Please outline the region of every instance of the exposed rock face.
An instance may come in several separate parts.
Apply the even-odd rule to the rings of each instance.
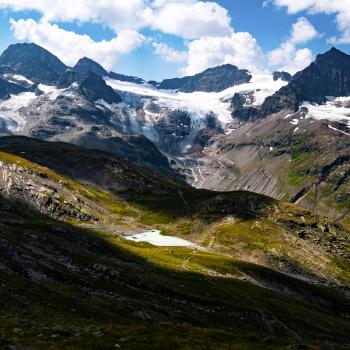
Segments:
[[[82,74],[72,70],[67,70],[66,72],[59,77],[56,83],[56,86],[60,89],[69,88],[72,84],[76,83],[80,83],[90,74],[84,75]]]
[[[130,82],[138,84],[142,84],[146,82],[142,79],[137,77],[124,75],[123,74],[119,74],[114,72],[110,72],[108,75],[110,78],[121,81],[126,82]]]
[[[82,94],[91,102],[95,102],[99,100],[103,100],[108,103],[112,104],[113,103],[118,103],[123,102],[121,98],[111,87],[107,85],[105,81],[95,73],[90,72],[88,76],[80,83],[79,89]]]
[[[77,72],[84,75],[88,75],[90,71],[91,72],[101,77],[107,76],[109,74],[108,73],[101,65],[94,61],[86,57],[80,59],[77,63],[73,68],[73,71]]]
[[[292,75],[290,73],[282,71],[277,71],[273,73],[273,78],[275,81],[279,79],[283,80],[284,81],[290,82],[292,79]]]
[[[220,66],[214,68],[210,68],[201,73],[195,75],[182,78],[167,79],[156,85],[159,89],[173,89],[188,93],[196,91],[211,92],[219,92],[236,85],[249,82],[252,78],[248,71],[239,69],[235,66],[228,64]]]
[[[57,57],[41,47],[35,44],[17,44],[9,46],[0,57],[0,71],[3,73],[13,73],[22,75],[36,83],[54,84],[62,73],[66,72],[67,68]]]
[[[7,80],[0,78],[0,99],[1,99],[5,98],[11,94],[17,94],[31,90],[26,87],[15,83],[13,83]]]
[[[251,106],[254,101],[254,96],[251,94],[247,94],[235,93],[231,101],[232,115],[233,118],[245,123],[251,121],[255,120],[257,118],[259,114],[259,109],[255,106]]]
[[[301,102],[306,101],[322,104],[327,100],[327,96],[332,96],[336,97],[347,96],[350,94],[350,56],[334,48],[324,54],[318,55],[315,61],[308,67],[302,71],[294,75],[290,83],[272,96],[267,98],[262,107],[262,114],[264,116],[284,110],[298,111],[297,110]]]
[[[82,221],[89,221],[94,219],[93,208],[92,202],[89,207],[84,198],[74,196],[64,185],[50,180],[46,173],[38,172],[33,169],[29,168],[24,165],[18,165],[0,161],[0,191],[1,195],[15,200],[24,201],[31,207],[38,210],[43,213],[55,218],[70,218]]]

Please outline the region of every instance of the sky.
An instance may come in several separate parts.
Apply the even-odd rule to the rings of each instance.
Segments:
[[[20,42],[34,42],[55,54],[67,65],[72,66],[82,57],[86,56],[100,63],[108,70],[130,75],[138,76],[147,80],[160,80],[177,76],[192,75],[214,66],[229,63],[248,70],[261,73],[284,70],[293,74],[309,65],[317,54],[325,51],[334,46],[348,53],[350,52],[350,0],[182,0],[58,0],[0,0],[0,51],[5,50],[9,44]]]

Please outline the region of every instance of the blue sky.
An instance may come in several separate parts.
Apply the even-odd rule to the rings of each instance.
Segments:
[[[35,42],[54,53],[68,65],[73,65],[79,57],[87,56],[101,63],[108,69],[121,73],[139,76],[146,79],[160,80],[164,78],[196,73],[208,67],[224,63],[231,63],[253,71],[268,71],[283,69],[293,73],[307,66],[317,53],[323,52],[335,45],[346,52],[350,52],[350,10],[344,0],[307,1],[297,0],[219,0],[215,1],[187,0],[107,0],[102,3],[90,0],[61,1],[55,4],[50,0],[37,1],[34,5],[26,0],[0,0],[0,28],[1,32],[0,47],[2,52],[9,44],[23,41]]]

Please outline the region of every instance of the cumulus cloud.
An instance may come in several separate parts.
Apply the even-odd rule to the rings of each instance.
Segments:
[[[36,11],[42,14],[42,21],[47,22],[71,22],[75,21],[83,23],[89,21],[102,24],[116,31],[128,29],[138,29],[147,19],[150,13],[150,9],[145,4],[144,0],[89,0],[61,0],[57,1],[47,0],[34,0],[30,1],[24,0],[0,0],[0,8],[7,8],[16,11],[31,10]]]
[[[165,61],[175,63],[180,63],[185,62],[188,56],[187,52],[182,50],[176,50],[173,48],[169,47],[166,43],[158,42],[153,42],[152,44],[154,48],[155,53],[159,56],[163,58]]]
[[[9,9],[13,11],[22,11],[29,10],[39,12],[42,16],[40,21],[26,20],[12,21],[11,28],[15,37],[19,40],[33,41],[60,56],[71,65],[73,61],[82,54],[98,60],[109,68],[121,54],[128,53],[139,45],[143,37],[137,33],[146,28],[176,36],[185,40],[191,40],[200,39],[207,36],[229,36],[233,31],[230,25],[231,19],[226,9],[213,1],[187,0],[76,0],[62,0],[58,1],[46,0],[0,0],[0,9]],[[91,22],[100,24],[113,30],[117,36],[113,39],[108,41],[95,42],[90,37],[63,30],[59,27],[59,23],[74,22],[80,23]],[[161,43],[154,43],[153,47],[157,55],[170,62],[183,62],[187,56],[184,52],[175,50]]]
[[[0,0],[0,8],[8,8],[14,11],[32,10],[37,11],[43,15],[42,20],[46,22],[73,22],[71,21],[85,22],[89,21],[102,24],[112,29],[117,32],[121,30],[130,29],[136,30],[141,28],[148,27],[170,34],[173,34],[183,38],[190,39],[198,38],[207,35],[216,35],[227,34],[230,30],[230,17],[227,10],[215,2],[206,2],[195,0],[156,0],[151,2],[144,0],[73,0],[62,0],[58,1],[46,0]]]
[[[111,69],[118,59],[120,55],[128,53],[140,45],[145,38],[136,31],[130,30],[120,31],[116,37],[109,41],[104,40],[97,42],[92,40],[89,36],[77,34],[71,31],[67,31],[60,28],[55,24],[51,24],[47,22],[37,22],[33,19],[19,20],[18,21],[11,19],[11,29],[17,40],[34,42],[44,47],[62,59],[68,65],[74,65],[81,57],[85,56],[93,59],[99,62],[107,69]]]
[[[268,63],[272,68],[287,71],[293,74],[303,69],[311,63],[313,59],[312,51],[306,48],[302,49],[297,49],[297,45],[305,44],[311,40],[318,37],[320,35],[311,23],[305,18],[301,17],[292,26],[290,37],[280,45],[280,47],[272,51],[268,55]]]
[[[255,39],[251,34],[243,32],[239,32],[237,33],[233,33],[229,36],[207,37],[195,40],[188,44],[188,64],[182,73],[189,75],[195,74],[206,69],[217,65],[229,63],[252,71],[261,71],[265,69],[265,58],[262,50]]]
[[[348,0],[270,0],[270,2],[279,7],[286,7],[289,14],[294,14],[303,11],[307,11],[311,14],[322,13],[330,15],[331,14],[336,15],[336,20],[338,28],[342,34],[338,37],[331,38],[331,42],[337,43],[350,44],[350,8]]]
[[[149,25],[154,29],[159,30],[165,33],[172,34],[187,39],[195,39],[207,36],[218,36],[230,34],[232,31],[230,24],[231,19],[226,9],[214,2],[190,1],[163,1],[155,2],[156,8],[153,9],[152,15],[149,19],[150,21]]]
[[[227,10],[214,1],[194,0],[64,0],[57,1],[47,0],[0,0],[0,9],[9,9],[13,11],[33,10],[43,15],[39,21],[31,19],[11,20],[11,29],[17,40],[35,42],[56,54],[68,65],[73,65],[81,56],[87,56],[101,63],[108,69],[113,67],[121,55],[129,53],[143,43],[149,43],[156,54],[166,61],[177,63],[186,62],[182,74],[194,74],[212,66],[229,63],[254,71],[265,71],[268,63],[273,67],[277,66],[293,72],[302,68],[312,60],[312,52],[307,49],[298,49],[298,45],[304,44],[318,35],[314,27],[304,18],[299,19],[293,26],[289,39],[266,57],[255,39],[251,34],[243,32],[235,32],[231,26],[231,19]],[[66,22],[75,22],[80,23],[91,22],[100,24],[113,30],[116,36],[110,40],[94,41],[91,37],[62,29],[59,25]],[[316,3],[337,3],[337,0],[267,0],[278,6],[287,6],[289,12],[297,12],[304,9],[315,10]],[[174,49],[163,42],[145,37],[140,34],[144,28],[181,38],[187,46],[187,51]]]

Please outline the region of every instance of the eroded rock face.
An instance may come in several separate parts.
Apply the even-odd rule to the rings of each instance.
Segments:
[[[33,170],[24,166],[8,163],[0,160],[0,192],[4,197],[26,202],[31,207],[54,218],[66,218],[75,219],[81,221],[85,221],[96,220],[93,212],[95,208],[87,203],[86,199],[72,193],[62,181],[58,182],[52,181],[46,173]]]
[[[287,72],[281,71],[277,71],[273,73],[273,78],[275,82],[277,80],[280,79],[284,81],[290,82],[292,79],[292,75]]]
[[[107,85],[105,81],[95,73],[89,72],[88,76],[81,82],[79,86],[79,90],[86,99],[91,102],[95,102],[99,100],[103,100],[104,101],[111,104],[115,103],[117,104],[123,101],[121,98],[111,87]]]
[[[34,91],[34,89],[30,87],[19,84],[13,83],[7,80],[0,78],[0,99],[3,99],[8,97],[12,94],[18,94],[24,92],[30,91]]]

